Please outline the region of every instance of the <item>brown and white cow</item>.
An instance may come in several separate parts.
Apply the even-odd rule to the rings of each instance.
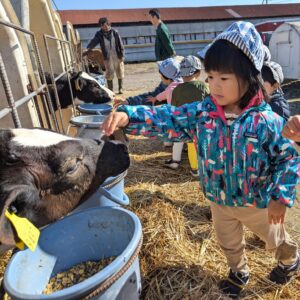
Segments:
[[[104,61],[104,57],[102,52],[101,49],[95,48],[97,49],[91,49],[88,51],[85,50],[83,54],[83,56],[87,55],[88,61],[93,63],[99,66],[104,71],[106,71],[106,69]],[[90,71],[92,72],[91,69]]]
[[[50,131],[38,129],[0,129],[0,244],[13,246],[15,242],[14,230],[5,215],[7,209],[14,210],[18,216],[25,217],[38,227],[46,225],[64,216],[74,209],[78,204],[84,202],[99,186],[107,177],[119,175],[129,167],[129,157],[127,148],[123,143],[115,141],[105,141],[72,138]]]

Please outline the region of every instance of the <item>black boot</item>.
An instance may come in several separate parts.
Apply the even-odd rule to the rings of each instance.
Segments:
[[[271,272],[269,276],[269,279],[273,282],[277,283],[278,284],[285,284],[291,280],[292,278],[296,276],[300,269],[300,252],[299,252],[297,261],[292,265],[285,265],[279,262],[277,266]]]
[[[119,90],[119,94],[123,94],[123,79],[118,79]]]
[[[230,271],[227,279],[221,280],[219,283],[219,289],[230,298],[233,299],[239,299],[239,295],[242,290],[247,284],[249,280],[249,272],[248,274],[244,274],[239,272],[233,272],[230,268]]]
[[[113,80],[107,80],[107,85],[110,90],[113,91]]]

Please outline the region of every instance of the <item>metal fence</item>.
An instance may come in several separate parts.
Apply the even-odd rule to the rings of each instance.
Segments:
[[[11,85],[8,79],[7,72],[1,53],[0,54],[0,75],[7,101],[8,106],[0,110],[0,120],[11,113],[14,126],[18,128],[22,127],[21,121],[18,112],[18,108],[32,100],[39,119],[40,127],[51,129],[60,132],[66,133],[66,129],[64,127],[60,101],[56,86],[56,82],[65,75],[67,76],[67,83],[68,83],[73,105],[73,114],[76,113],[69,73],[80,68],[81,68],[81,55],[77,54],[77,49],[74,49],[69,41],[62,40],[46,34],[44,36],[44,40],[46,48],[47,56],[49,62],[51,83],[47,84],[39,50],[35,35],[33,32],[11,23],[7,22],[0,18],[0,26],[6,26],[14,29],[27,35],[29,35],[36,65],[38,70],[37,86],[34,90],[32,87],[28,94],[18,99],[14,99]],[[64,70],[61,74],[54,75],[51,60],[49,48],[49,40],[54,40],[60,44],[62,51],[64,63]],[[60,130],[58,120],[53,107],[52,101],[55,101],[59,112],[60,121],[62,126]],[[55,99],[51,99],[49,88],[53,89]],[[69,51],[69,56],[72,60],[68,62],[68,56],[67,51]],[[39,100],[42,102],[40,106]],[[41,117],[45,115],[45,119]]]
[[[64,126],[63,118],[62,113],[60,101],[57,90],[56,86],[56,82],[62,77],[66,75],[67,79],[68,87],[70,92],[73,110],[73,115],[75,115],[76,111],[70,78],[70,73],[68,72],[74,71],[76,64],[76,59],[74,59],[74,53],[70,42],[45,34],[44,35],[44,39],[46,50],[48,60],[50,68],[51,87],[53,88],[55,100],[59,113],[63,133],[68,133]],[[63,72],[55,76],[52,65],[51,56],[49,49],[49,40],[51,40],[59,42],[62,50],[63,57],[65,69]],[[71,61],[69,65],[67,58],[67,52],[65,46],[69,46],[69,52],[71,56]]]

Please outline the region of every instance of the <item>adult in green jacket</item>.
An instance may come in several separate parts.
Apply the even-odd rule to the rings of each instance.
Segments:
[[[150,22],[151,20],[152,25],[156,27],[156,31],[155,50],[156,60],[159,61],[164,60],[168,58],[176,55],[167,26],[164,24],[160,18],[160,13],[158,9],[151,9],[149,12]]]

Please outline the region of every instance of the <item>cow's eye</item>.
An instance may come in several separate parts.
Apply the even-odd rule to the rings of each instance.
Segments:
[[[18,157],[14,154],[9,154],[11,155],[8,155],[6,159],[6,163],[9,165],[15,164],[19,161]]]
[[[76,172],[79,167],[81,163],[81,160],[80,159],[76,159],[76,161],[74,162],[75,163],[69,166],[68,167],[66,171],[66,173],[70,175]]]

